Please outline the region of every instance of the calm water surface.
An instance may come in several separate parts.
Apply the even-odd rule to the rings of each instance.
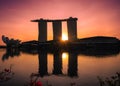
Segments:
[[[11,69],[14,74],[9,81],[0,81],[0,86],[30,86],[29,84],[31,81],[32,80],[40,81],[41,82],[43,86],[47,86],[51,84],[53,86],[99,86],[99,83],[97,77],[98,76],[104,77],[108,77],[115,74],[116,72],[120,72],[120,55],[117,51],[117,54],[113,55],[93,55],[79,54],[67,52],[57,52],[53,54],[40,52],[39,54],[30,54],[22,52],[14,52],[16,53],[7,52],[6,49],[0,49],[0,71],[4,71],[6,69],[4,68],[9,68],[12,64],[12,69]],[[30,76],[33,75],[32,77]]]

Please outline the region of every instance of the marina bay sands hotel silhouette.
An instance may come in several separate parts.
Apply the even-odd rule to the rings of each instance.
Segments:
[[[32,20],[32,22],[38,22],[38,26],[39,30],[38,39],[39,42],[43,42],[47,41],[47,22],[52,22],[53,32],[53,40],[61,40],[62,38],[62,22],[65,21],[67,22],[68,34],[68,40],[72,41],[77,39],[77,20],[79,19],[70,17],[67,19],[52,20],[43,19],[41,18],[42,19]]]

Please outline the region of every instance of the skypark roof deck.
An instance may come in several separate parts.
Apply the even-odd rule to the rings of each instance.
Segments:
[[[49,19],[44,19],[42,18],[34,20],[31,20],[31,22],[39,22],[44,21],[48,22],[61,21],[66,21],[73,20],[71,21],[75,20],[79,20],[76,18],[68,17],[70,18],[64,19],[51,19],[53,20]]]

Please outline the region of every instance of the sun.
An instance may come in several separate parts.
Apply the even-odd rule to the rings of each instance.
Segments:
[[[62,39],[63,41],[68,40],[68,38],[67,34],[62,34]]]
[[[64,59],[68,58],[68,53],[67,52],[63,52],[62,55],[63,60]]]

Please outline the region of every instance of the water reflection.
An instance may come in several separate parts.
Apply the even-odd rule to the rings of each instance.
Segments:
[[[47,53],[40,53],[38,54],[39,58],[38,56],[39,62],[39,76],[41,77],[53,75],[66,76],[73,77],[78,76],[77,71],[77,65],[78,67],[77,60],[77,55],[73,53],[69,53],[68,64],[68,71],[67,75],[65,74],[63,74],[62,69],[63,68],[62,65],[62,59],[65,59],[67,57],[68,53],[65,53],[60,51],[53,54],[54,57],[53,58],[53,69],[52,74],[48,73],[48,69],[47,64],[48,66],[47,57]],[[37,75],[38,77],[38,74]]]
[[[54,64],[56,64],[56,60],[57,62],[62,61],[60,59],[67,57],[64,55],[67,55],[62,52],[68,52],[70,56],[69,55],[70,59],[72,57],[76,57],[78,55],[95,56],[96,57],[104,57],[113,56],[119,54],[120,50],[119,48],[111,49],[106,49],[108,50],[104,49],[95,49],[97,48],[93,49],[95,48],[86,49],[74,51],[75,50],[65,50],[67,51],[63,50],[50,51],[46,50],[48,51],[43,50],[45,51],[41,50],[36,50],[38,49],[34,50],[35,49],[31,50],[33,49],[29,50],[20,50],[17,48],[13,48],[15,49],[6,49],[6,53],[2,56],[2,61],[9,59],[9,57],[19,56],[20,54],[20,52],[34,55],[37,54],[41,54],[39,57],[39,58],[44,56],[44,55],[42,56],[42,54],[52,53],[53,54],[55,58],[54,59]],[[48,55],[45,55],[45,57],[46,56]],[[58,59],[59,61],[57,61]],[[61,62],[60,64],[62,64]],[[75,55],[72,55],[73,54]]]
[[[94,49],[91,48],[90,49],[86,49],[82,51],[80,51],[80,54],[88,56],[92,56],[99,57],[104,57],[113,56],[119,54],[120,50],[119,48],[107,49],[98,49],[94,48],[96,49],[92,48]]]
[[[2,61],[9,59],[9,57],[19,56],[20,54],[20,50],[17,48],[11,49],[7,48],[5,54],[3,54],[2,59]]]
[[[54,66],[53,70],[53,74],[57,75],[62,74],[63,74],[62,71],[62,52],[59,51],[59,52],[54,53],[54,58],[53,56],[54,60],[53,65]]]
[[[47,57],[48,59],[47,54],[50,53],[45,51],[39,50],[30,50],[24,51],[26,50],[22,51],[17,49],[10,49],[12,50],[7,49],[5,54],[2,57],[2,61],[9,59],[9,57],[19,56],[20,55],[20,51],[21,52],[32,54],[38,54],[38,64],[39,62],[38,71],[37,69],[38,73],[37,74],[33,74],[38,76],[41,77],[53,75],[62,76],[68,76],[72,78],[73,77],[78,77],[78,56],[79,54],[86,55],[91,55],[97,57],[97,56],[101,56],[103,57],[111,55],[115,55],[119,54],[119,49],[109,50],[104,50],[88,49],[80,51],[65,51],[68,53],[64,53],[66,52],[62,50],[59,50],[52,52],[53,56],[53,68],[52,73],[51,75],[48,71],[48,62]],[[63,58],[64,60],[67,56],[68,58],[68,65],[67,74],[64,74],[63,71]]]
[[[77,54],[73,53],[69,53],[68,66],[68,76],[72,77],[77,76],[78,76],[77,69],[78,63],[77,59],[78,61],[77,56]]]
[[[38,56],[39,64],[39,72],[38,72],[40,77],[44,77],[42,76],[48,75],[48,71],[47,67],[48,69],[47,64],[47,53],[43,53],[39,52]]]

